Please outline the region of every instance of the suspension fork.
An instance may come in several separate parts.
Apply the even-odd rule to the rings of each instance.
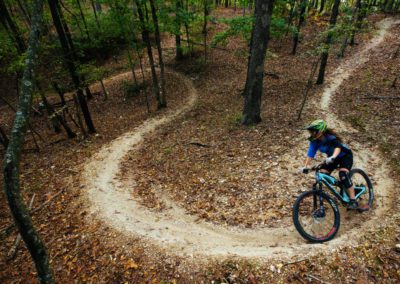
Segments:
[[[323,198],[321,194],[315,194],[313,197],[313,206],[314,210],[321,209],[319,210],[324,210],[323,203]],[[317,192],[321,192],[322,190],[322,183],[318,182],[313,184],[313,191]],[[318,203],[319,200],[319,205]]]

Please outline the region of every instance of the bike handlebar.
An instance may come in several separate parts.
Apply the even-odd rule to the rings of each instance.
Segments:
[[[326,164],[324,161],[323,163],[321,163],[317,165],[310,168],[310,170],[315,171],[320,170],[323,165],[327,165]]]

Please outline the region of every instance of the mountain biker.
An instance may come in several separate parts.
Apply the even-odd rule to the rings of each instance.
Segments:
[[[351,170],[353,163],[353,155],[351,149],[347,146],[343,144],[341,138],[331,129],[327,127],[327,123],[323,119],[319,119],[312,122],[305,127],[304,130],[308,130],[310,134],[309,139],[310,143],[305,164],[301,171],[306,175],[309,171],[309,166],[313,158],[315,158],[317,151],[319,151],[326,154],[325,164],[322,166],[320,171],[324,173],[331,174],[333,170],[338,169],[340,182],[347,190],[350,198],[350,202],[347,208],[362,211],[369,210],[366,208],[360,208],[356,199],[355,198],[355,190],[349,175],[349,171]]]

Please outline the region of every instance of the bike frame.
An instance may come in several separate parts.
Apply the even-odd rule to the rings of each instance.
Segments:
[[[320,184],[320,190],[322,190],[322,184],[323,184],[343,203],[348,203],[350,202],[350,198],[347,193],[346,190],[343,190],[343,195],[339,192],[337,191],[335,187],[340,187],[339,182],[335,178],[328,174],[323,173],[318,170],[316,172],[316,182],[314,186],[313,188],[316,188],[316,184]],[[360,196],[366,191],[366,187],[365,186],[357,187],[355,185],[355,190],[360,191],[356,194],[355,198],[357,199]]]

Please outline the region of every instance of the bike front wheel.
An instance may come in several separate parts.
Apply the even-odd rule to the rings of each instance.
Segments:
[[[327,194],[321,191],[310,191],[301,194],[294,203],[293,210],[293,221],[296,228],[302,237],[311,242],[316,243],[320,243],[328,241],[334,238],[340,227],[340,214],[337,203]]]

